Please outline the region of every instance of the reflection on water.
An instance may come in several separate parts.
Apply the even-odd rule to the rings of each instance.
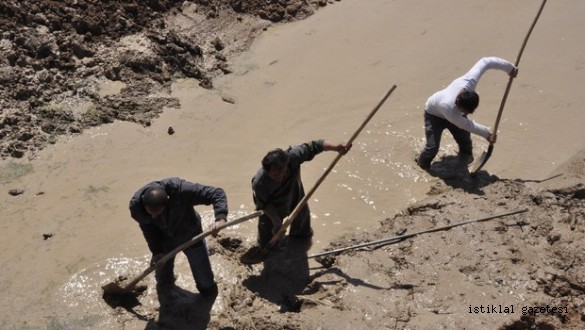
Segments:
[[[144,315],[140,316],[139,312],[124,314],[114,306],[109,306],[103,298],[104,293],[101,287],[106,284],[114,281],[120,277],[133,278],[138,275],[148,267],[149,255],[141,258],[116,257],[108,259],[104,264],[96,264],[92,267],[84,269],[70,276],[65,284],[61,286],[54,296],[54,315],[48,328],[63,329],[102,329],[109,328],[114,329],[126,322],[135,322],[141,318],[145,319]],[[143,309],[152,308],[158,303],[152,293],[154,287],[152,279],[146,278],[147,289],[140,298],[138,305]],[[141,317],[134,319],[132,315]]]
[[[83,307],[90,308],[95,305],[95,302],[100,300],[102,296],[102,291],[101,286],[114,281],[118,278],[123,277],[132,279],[149,267],[150,256],[148,255],[138,259],[125,257],[117,257],[108,259],[103,265],[97,264],[91,268],[84,269],[72,275],[64,285],[59,290],[60,301],[67,306],[74,307]]]

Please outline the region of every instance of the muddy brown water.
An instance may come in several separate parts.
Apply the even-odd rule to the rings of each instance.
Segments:
[[[42,151],[33,162],[3,160],[2,170],[33,166],[17,178],[3,181],[0,197],[0,277],[0,328],[91,328],[116,327],[108,319],[109,310],[101,299],[100,286],[120,275],[140,274],[150,256],[142,235],[126,210],[131,193],[148,181],[175,175],[197,182],[223,187],[228,193],[231,219],[254,211],[249,183],[267,150],[320,138],[342,142],[347,140],[392,84],[399,86],[310,200],[315,237],[311,253],[318,252],[339,235],[377,226],[379,221],[422,199],[434,179],[415,167],[412,159],[423,144],[422,107],[427,97],[469,68],[482,55],[497,55],[513,61],[537,7],[528,9],[524,3],[503,1],[491,2],[457,0],[446,7],[433,1],[346,0],[324,9],[307,20],[269,29],[256,41],[251,50],[232,61],[233,73],[215,81],[216,90],[204,90],[193,80],[176,81],[172,93],[180,99],[182,108],[168,110],[148,128],[121,121],[91,129],[78,136],[61,138],[58,143]],[[500,134],[493,155],[484,169],[499,177],[528,180],[546,179],[554,168],[582,148],[585,95],[577,90],[585,71],[584,50],[578,30],[570,25],[585,9],[583,1],[549,2],[528,44],[500,124]],[[500,72],[488,72],[478,87],[483,102],[474,118],[491,127],[508,77]],[[306,189],[310,188],[336,155],[326,152],[302,168]],[[242,233],[251,245],[255,234],[255,220],[226,230]],[[496,22],[458,15],[462,7],[471,12],[481,10]],[[457,152],[453,141],[446,133],[440,156]],[[199,207],[207,223],[213,218],[211,208]],[[105,84],[102,93],[116,93],[121,86]],[[9,189],[24,189],[24,195],[10,196]],[[476,139],[476,153],[487,145]],[[234,104],[222,101],[222,96],[235,100]],[[167,135],[167,127],[174,127],[174,135]],[[213,265],[217,273],[223,271],[219,265]]]

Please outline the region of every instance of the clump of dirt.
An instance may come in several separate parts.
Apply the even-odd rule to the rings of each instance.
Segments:
[[[328,2],[302,0],[280,1],[197,0],[193,1],[161,0],[98,1],[56,0],[26,1],[9,0],[0,3],[0,117],[0,158],[34,156],[35,152],[56,141],[60,135],[81,133],[85,128],[118,120],[133,121],[147,126],[166,107],[179,107],[179,101],[169,96],[172,80],[179,78],[195,78],[206,88],[213,88],[213,77],[230,73],[229,64],[230,57],[248,48],[255,36],[272,24],[305,18]],[[119,93],[107,95],[100,94],[101,85],[108,81],[120,83],[122,87]]]

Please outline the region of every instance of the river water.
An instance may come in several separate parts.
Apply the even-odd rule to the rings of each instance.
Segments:
[[[62,138],[29,162],[6,160],[1,163],[4,172],[16,165],[32,169],[30,173],[2,185],[0,219],[1,328],[43,328],[62,325],[59,320],[91,311],[100,316],[99,285],[112,280],[115,274],[144,269],[149,253],[138,227],[129,216],[127,205],[134,191],[147,182],[173,175],[226,189],[232,219],[254,211],[249,183],[266,151],[321,138],[344,143],[349,138],[393,84],[396,89],[309,201],[315,235],[312,252],[318,252],[337,236],[377,226],[378,222],[422,199],[435,179],[417,168],[412,160],[424,143],[421,112],[427,97],[467,70],[482,56],[495,55],[513,61],[539,4],[525,1],[450,1],[448,6],[434,1],[345,0],[323,9],[307,20],[267,29],[248,52],[230,62],[234,72],[215,81],[216,90],[204,90],[191,80],[177,81],[172,93],[181,100],[181,109],[167,109],[149,128],[121,121],[91,129],[78,136]],[[529,180],[546,179],[556,167],[584,147],[585,94],[579,89],[585,73],[585,48],[575,22],[583,22],[585,3],[578,0],[549,2],[525,50],[501,121],[498,141],[485,170],[502,178]],[[478,87],[482,101],[474,119],[492,127],[508,77],[502,72],[487,72]],[[333,160],[335,153],[324,153],[302,167],[305,187],[308,191]],[[256,221],[251,221],[225,231],[237,231],[254,241]],[[440,155],[455,154],[457,147],[446,132]],[[208,223],[212,218],[211,207],[197,207]],[[25,189],[25,194],[15,197],[5,193],[12,188]],[[477,154],[487,145],[475,138]],[[105,91],[115,92],[119,86],[104,86]],[[167,134],[168,127],[174,127],[174,135]],[[236,103],[223,102],[227,96]]]

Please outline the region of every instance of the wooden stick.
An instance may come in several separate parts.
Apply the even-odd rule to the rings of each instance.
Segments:
[[[527,212],[528,208],[515,211],[511,212],[492,216],[474,220],[467,221],[445,226],[432,229],[394,237],[363,243],[347,247],[315,254],[308,256],[308,258],[313,258],[327,255],[334,254],[353,249],[355,249],[373,245],[383,244],[387,244],[396,243],[409,238],[422,234],[435,232],[447,230],[456,227],[473,223],[482,222],[494,219],[517,214]]]
[[[542,12],[547,0],[543,0],[538,12],[531,25],[527,34],[524,39],[521,47],[515,62],[516,69],[518,67],[521,57],[523,53],[528,40]],[[494,126],[492,130],[492,135],[497,133],[498,128],[505,104],[507,100],[509,92],[511,88],[514,77],[510,76],[505,92],[503,96]],[[476,174],[485,164],[491,156],[494,146],[495,142],[490,141],[488,151],[483,153],[480,158],[478,162],[473,166],[472,174]]]
[[[205,231],[182,244],[165,255],[153,265],[151,265],[132,281],[123,287],[120,287],[117,283],[113,282],[102,286],[102,288],[105,292],[112,293],[128,293],[143,279],[158,267],[162,265],[173,257],[178,253],[200,241],[211,234],[211,231]],[[253,213],[225,223],[218,227],[218,231],[223,229],[260,216],[264,213],[261,211],[257,211]]]
[[[317,181],[314,186],[301,200],[292,211],[290,215],[286,217],[279,231],[271,239],[267,246],[269,248],[275,245],[285,233],[287,228],[298,215],[309,199],[313,194],[343,155],[339,153],[337,156]],[[388,98],[397,86],[393,85],[383,98],[371,112],[351,137],[347,143],[347,145],[351,144],[361,132],[366,125]]]

